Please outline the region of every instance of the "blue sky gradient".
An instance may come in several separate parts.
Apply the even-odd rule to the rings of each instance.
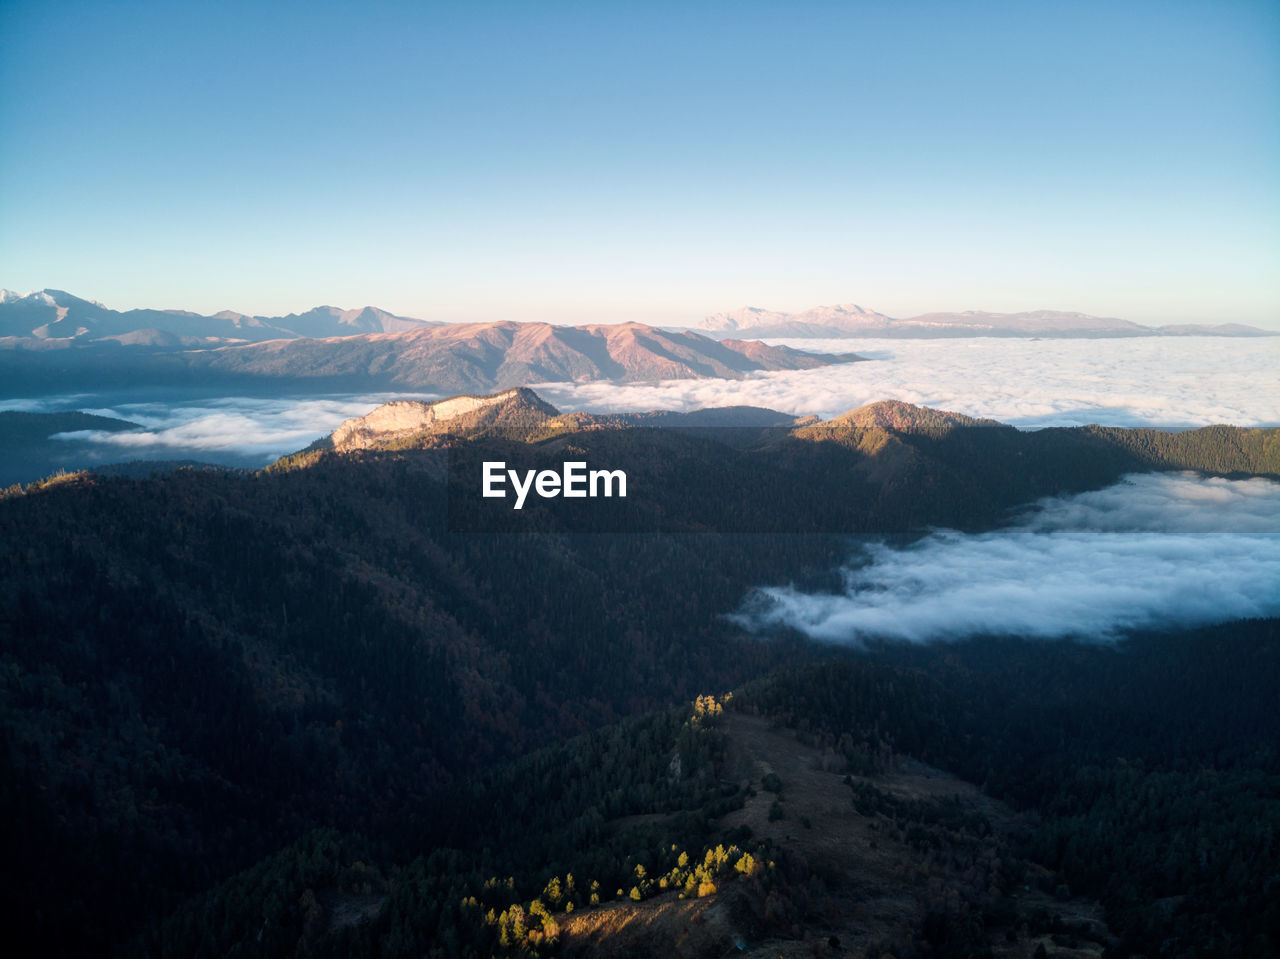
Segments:
[[[60,287],[120,309],[147,306],[278,314],[319,304],[370,305],[437,320],[528,319],[684,323],[747,303],[786,311],[850,300],[898,316],[939,309],[1068,309],[1147,322],[1244,322],[1280,328],[1280,5],[1271,2],[778,4],[752,3],[171,4],[3,0],[0,24],[0,287]]]

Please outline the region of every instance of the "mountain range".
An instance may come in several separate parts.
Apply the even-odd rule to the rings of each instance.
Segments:
[[[50,349],[71,346],[126,346],[173,350],[310,338],[331,338],[380,333],[401,333],[453,326],[464,329],[505,324],[448,324],[397,315],[373,306],[352,309],[324,306],[282,316],[250,315],[228,310],[209,315],[179,309],[141,309],[118,311],[60,290],[47,289],[24,294],[0,289],[0,348]],[[815,307],[793,315],[749,306],[708,316],[694,330],[717,337],[778,337],[833,338],[844,337],[937,338],[974,336],[1084,338],[1204,335],[1245,337],[1279,335],[1274,332],[1240,324],[1179,324],[1150,327],[1122,319],[1051,310],[1008,313],[981,311],[937,312],[899,319],[852,303]],[[541,328],[551,324],[526,323],[517,325]]]
[[[144,385],[224,386],[250,390],[263,387],[348,390],[395,389],[450,393],[492,390],[541,382],[640,381],[698,378],[738,378],[760,371],[808,369],[860,359],[855,354],[818,354],[752,341],[712,338],[690,331],[668,331],[635,323],[570,327],[543,323],[498,322],[417,327],[403,331],[324,337],[301,337],[246,344],[147,349],[94,341],[81,348],[48,348],[49,340],[9,340],[9,349],[0,349],[0,378],[13,393]]]
[[[0,289],[0,337],[83,343],[103,341],[157,347],[205,346],[220,342],[259,342],[267,340],[341,336],[378,332],[400,332],[436,325],[427,321],[399,316],[371,306],[349,310],[326,306],[278,317],[252,316],[230,310],[206,316],[186,310],[138,309],[120,312],[60,290],[47,289],[23,295]]]
[[[393,334],[375,334],[320,340],[283,341],[190,354],[191,366],[224,373],[305,377],[358,377],[370,375],[397,386],[448,391],[497,388],[541,382],[609,380],[623,382],[713,377],[738,378],[756,371],[808,369],[858,359],[853,355],[814,354],[753,342],[729,339],[717,341],[695,333],[667,331],[636,323],[569,327],[543,323],[500,323],[448,325]]]
[[[1083,313],[1043,310],[1015,313],[999,313],[983,311],[937,312],[899,319],[850,303],[818,307],[794,315],[749,306],[708,316],[697,328],[712,335],[763,337],[831,338],[848,337],[937,338],[986,336],[1015,337],[1092,338],[1194,335],[1234,336],[1272,336],[1278,333],[1240,324],[1184,324],[1149,327],[1118,318],[1089,316]]]

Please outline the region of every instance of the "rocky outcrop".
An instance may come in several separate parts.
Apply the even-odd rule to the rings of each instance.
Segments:
[[[345,420],[331,435],[330,440],[335,451],[349,451],[383,446],[444,427],[474,427],[486,419],[495,423],[514,422],[523,425],[558,415],[558,411],[528,389],[516,388],[489,396],[460,395],[433,402],[411,401],[392,401],[381,406],[364,416]]]

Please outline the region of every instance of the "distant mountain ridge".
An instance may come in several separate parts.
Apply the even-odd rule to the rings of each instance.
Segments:
[[[751,307],[747,307],[707,317],[698,329],[721,333],[745,333],[749,331],[751,336],[803,336],[820,337],[839,336],[849,333],[890,329],[894,321],[891,317],[852,303],[812,308],[799,314],[790,314]]]
[[[712,338],[692,331],[668,331],[636,323],[569,327],[543,323],[497,322],[427,326],[400,331],[325,337],[276,338],[261,343],[203,344],[203,348],[164,346],[154,349],[127,349],[117,341],[91,343],[79,348],[33,339],[11,339],[0,348],[0,383],[13,392],[151,385],[257,388],[394,389],[451,394],[485,392],[546,382],[639,382],[707,378],[739,379],[757,372],[810,369],[862,359],[854,354],[821,354],[751,341]]]
[[[450,324],[397,315],[371,305],[349,310],[327,305],[281,316],[250,315],[226,309],[210,315],[179,309],[114,310],[99,301],[82,298],[62,290],[44,289],[25,294],[0,289],[0,346],[40,348],[92,345],[146,347],[165,350],[309,338],[318,339],[385,333],[402,333],[443,326],[478,326],[494,324]],[[1201,335],[1244,337],[1280,335],[1275,332],[1241,324],[1175,324],[1151,327],[1116,318],[1053,310],[1001,313],[985,311],[936,312],[898,319],[854,303],[841,303],[792,314],[749,306],[708,316],[692,330],[716,337],[772,337],[837,338],[849,336],[907,338],[986,337],[1123,337]]]
[[[267,340],[341,336],[375,332],[392,333],[438,325],[428,321],[400,316],[372,306],[347,310],[331,306],[319,306],[307,311],[279,317],[254,316],[227,310],[208,316],[184,310],[135,309],[121,312],[61,290],[45,289],[24,295],[0,289],[0,336],[74,342],[114,341],[127,345],[166,347],[196,346],[219,342],[259,342]]]
[[[348,310],[328,305],[275,318],[224,311],[208,316],[180,310],[133,310],[120,312],[60,290],[47,289],[24,295],[0,290],[0,378],[12,390],[182,384],[252,386],[256,384],[407,389],[446,393],[483,392],[543,382],[630,382],[698,378],[740,378],[755,372],[808,369],[860,359],[852,354],[826,355],[633,323],[567,326],[541,322],[434,323],[396,315],[372,306]]]
[[[227,375],[321,379],[445,392],[486,391],[543,382],[582,382],[602,380],[625,382],[704,378],[739,378],[760,371],[809,369],[860,359],[855,354],[818,354],[733,339],[716,340],[690,331],[667,331],[636,323],[568,327],[544,323],[501,322],[439,326],[389,334],[371,334],[341,338],[284,341],[183,353],[193,371]]]
[[[696,328],[709,334],[760,337],[834,338],[855,336],[905,338],[938,338],[988,336],[1011,337],[1095,338],[1194,335],[1249,337],[1280,335],[1279,333],[1241,324],[1178,324],[1150,327],[1114,317],[1100,317],[1074,312],[1047,310],[1006,313],[982,311],[936,312],[900,319],[851,303],[815,307],[800,313],[790,314],[750,306],[707,316]]]

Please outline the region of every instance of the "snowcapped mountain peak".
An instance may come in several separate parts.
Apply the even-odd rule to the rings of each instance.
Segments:
[[[105,310],[104,305],[95,301],[84,300],[65,291],[51,288],[46,288],[22,293],[6,289],[0,290],[0,304],[23,303],[29,306],[67,307],[76,304],[87,303]]]
[[[699,326],[699,329],[721,332],[731,332],[749,328],[768,325],[784,321],[788,318],[787,314],[751,306],[744,306],[737,309],[712,315],[705,318]]]

